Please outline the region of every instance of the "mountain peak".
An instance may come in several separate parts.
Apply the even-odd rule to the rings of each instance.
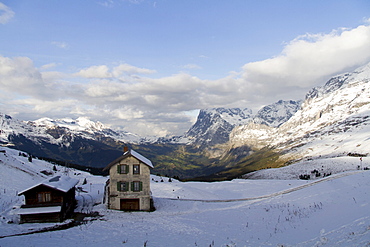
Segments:
[[[234,127],[235,126],[247,123],[251,119],[252,111],[246,108],[245,109],[235,108],[212,108],[210,109],[201,109],[196,122],[188,131],[185,135],[185,137],[194,140],[195,144],[203,146],[219,144],[227,142],[229,139],[229,134]]]
[[[76,119],[69,118],[55,119],[56,120],[49,118],[44,117],[46,118],[41,118],[32,122],[36,124],[36,126],[44,126],[50,128],[59,127],[63,127],[67,128],[71,130],[80,131],[89,131],[93,130],[97,131],[101,131],[108,128],[99,122],[94,122],[89,119],[90,118],[84,117],[80,117]]]
[[[200,111],[206,112],[212,114],[218,114],[222,119],[226,121],[232,125],[237,125],[244,124],[249,121],[252,116],[252,110],[247,108],[242,109],[240,108],[226,108],[218,107],[220,108],[216,108],[204,109]]]
[[[369,80],[370,76],[370,63],[367,64],[358,68],[352,72],[350,73],[346,73],[335,76],[330,79],[322,86],[316,87],[310,90],[307,94],[305,99],[308,100],[320,97],[322,96],[333,92],[352,82],[357,81]]]
[[[279,101],[273,104],[264,107],[260,110],[257,113],[253,119],[254,124],[255,123],[262,124],[272,127],[278,127],[287,121],[300,109],[302,102],[303,101],[298,101],[290,100],[286,101],[280,100]]]

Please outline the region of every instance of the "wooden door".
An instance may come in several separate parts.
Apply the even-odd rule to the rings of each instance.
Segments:
[[[136,211],[140,210],[139,203],[139,199],[121,199],[120,202],[120,210],[127,211]]]

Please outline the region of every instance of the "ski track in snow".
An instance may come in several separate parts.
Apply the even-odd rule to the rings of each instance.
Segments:
[[[315,185],[315,184],[347,176],[359,173],[364,171],[354,171],[352,172],[348,172],[340,174],[338,174],[328,177],[317,180],[304,185],[278,192],[266,195],[259,196],[255,197],[243,198],[237,199],[233,199],[213,200],[193,199],[183,199],[177,198],[179,199],[171,198],[161,198],[164,199],[170,200],[189,201],[210,202],[228,202],[245,201],[256,200],[269,198],[289,193],[303,189],[307,187]]]

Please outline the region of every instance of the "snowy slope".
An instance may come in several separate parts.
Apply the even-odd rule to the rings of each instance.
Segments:
[[[9,236],[21,233],[25,233],[52,226],[52,223],[38,224],[24,224],[6,223],[10,219],[17,220],[13,215],[17,209],[12,209],[12,205],[20,205],[21,199],[16,196],[16,192],[44,179],[40,172],[44,169],[52,170],[52,165],[35,159],[31,163],[24,157],[18,155],[17,151],[1,148],[7,153],[0,153],[0,168],[2,174],[0,200],[1,205],[0,238],[0,246],[157,246],[322,246],[366,246],[370,244],[370,217],[368,213],[370,208],[370,171],[355,170],[312,181],[294,180],[236,180],[224,182],[210,183],[169,181],[152,175],[151,188],[157,210],[153,212],[136,212],[128,213],[106,209],[102,203],[102,190],[107,178],[80,173],[76,171],[68,171],[71,176],[82,179],[87,178],[88,183],[82,186],[84,191],[77,194],[80,212],[98,211],[103,217],[88,218],[85,224],[64,230],[17,236]],[[362,164],[370,166],[370,161],[365,157]],[[275,174],[277,170],[270,169],[270,173]],[[328,159],[325,163],[337,161]],[[354,163],[349,159],[347,163]]]
[[[352,118],[365,118],[369,116],[370,106],[370,64],[369,64],[356,70],[352,73],[348,73],[334,78],[337,84],[333,85],[333,79],[329,80],[323,87],[312,90],[318,92],[316,97],[312,95],[312,91],[307,95],[302,107],[288,122],[281,126],[279,135],[287,132],[291,135],[285,135],[284,139],[289,139],[303,136],[308,133],[329,127]]]
[[[334,77],[323,86],[313,89],[307,94],[306,99],[303,103],[301,109],[296,112],[290,119],[278,128],[270,128],[251,123],[247,125],[236,127],[231,134],[230,139],[233,146],[249,145],[258,148],[269,146],[285,152],[286,154],[284,158],[287,160],[317,157],[324,156],[342,156],[351,153],[357,153],[365,155],[370,152],[367,148],[370,144],[369,134],[370,130],[370,63],[352,72]]]
[[[255,116],[253,118],[253,122],[255,123],[262,124],[273,127],[278,127],[287,121],[300,109],[302,102],[303,101],[295,101],[291,100],[287,101],[279,100],[279,101],[270,105],[268,105],[259,110]]]

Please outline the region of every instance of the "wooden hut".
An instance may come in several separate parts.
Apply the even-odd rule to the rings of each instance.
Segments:
[[[18,193],[19,196],[24,195],[26,204],[22,205],[18,213],[20,216],[20,223],[45,222],[60,222],[71,216],[73,214],[76,203],[75,196],[75,187],[79,180],[64,176],[59,175],[43,181],[33,186]]]

